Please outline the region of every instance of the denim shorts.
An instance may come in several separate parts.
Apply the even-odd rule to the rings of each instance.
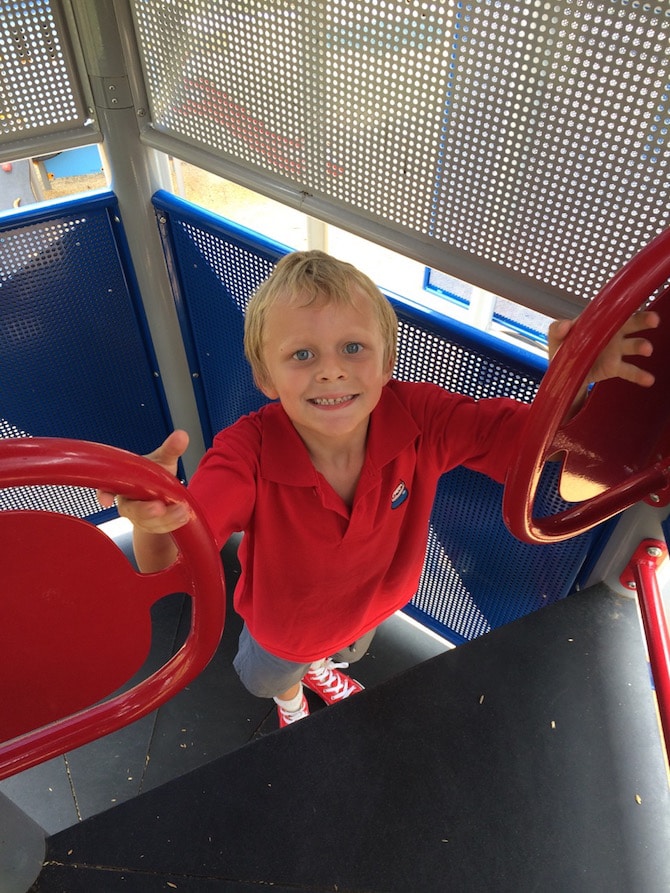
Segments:
[[[259,697],[273,698],[287,691],[300,681],[309,668],[310,664],[296,663],[275,656],[265,650],[252,638],[245,624],[240,635],[238,651],[233,663],[240,679],[249,692]],[[332,656],[334,660],[351,663],[355,662],[364,656],[375,634],[373,629],[347,648]]]

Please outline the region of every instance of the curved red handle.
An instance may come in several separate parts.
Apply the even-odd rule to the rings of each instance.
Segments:
[[[149,460],[120,449],[96,443],[58,438],[11,438],[0,441],[0,487],[55,484],[101,489],[143,499],[157,498],[185,502],[190,506],[190,522],[172,534],[180,555],[172,567],[153,575],[157,585],[164,583],[166,592],[173,591],[176,579],[192,597],[191,630],[182,648],[155,673],[131,689],[109,700],[22,736],[0,747],[0,778],[8,776],[109,733],[149,713],[190,682],[208,663],[219,644],[225,620],[225,586],[221,561],[213,536],[196,503],[180,482]]]
[[[633,504],[654,491],[666,487],[670,480],[665,462],[652,463],[649,467],[623,481],[615,488],[548,518],[534,519],[532,512],[541,472],[548,457],[561,447],[560,436],[561,425],[597,356],[630,316],[639,309],[670,276],[670,229],[658,236],[619,271],[582,313],[545,375],[529,413],[515,464],[509,470],[503,498],[503,517],[510,531],[519,539],[533,543],[557,542],[582,533]]]

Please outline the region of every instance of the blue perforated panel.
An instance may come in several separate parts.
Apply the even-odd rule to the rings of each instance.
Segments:
[[[150,451],[171,429],[140,306],[133,290],[129,264],[123,258],[125,245],[114,197],[111,193],[92,199],[68,201],[48,210],[23,212],[4,218],[0,232],[0,436],[43,436],[68,437],[106,443],[141,453]],[[18,505],[37,503],[50,508],[61,499],[59,490],[5,495],[4,501],[15,499]],[[76,514],[89,516],[100,510],[93,496],[83,491],[80,506],[68,507]]]
[[[258,408],[267,401],[255,386],[243,350],[244,313],[250,297],[288,249],[232,224],[222,225],[222,220],[164,193],[159,193],[154,198],[165,249],[170,261],[179,315],[200,410],[201,422],[207,446],[218,431],[229,425],[242,415]]]
[[[531,546],[521,543],[509,533],[502,520],[502,485],[461,467],[441,478],[432,515],[426,559],[419,589],[408,612],[456,642],[468,640],[567,595],[598,533],[592,533],[552,546]],[[546,363],[489,336],[425,313],[396,304],[399,321],[399,358],[395,374],[399,379],[432,381],[444,387],[478,398],[508,396],[527,403],[533,400]],[[540,516],[558,511],[565,506],[556,493],[557,467],[548,466],[541,482],[534,512]]]
[[[443,476],[436,498],[421,585],[407,612],[454,641],[465,641],[567,595],[596,534],[552,546],[529,546],[515,540],[503,526],[501,511],[502,487],[485,477],[462,468]],[[206,426],[213,433],[260,405],[264,399],[254,387],[242,349],[243,315],[248,299],[286,249],[222,221],[162,192],[154,198],[175,284],[178,306]],[[546,364],[527,353],[428,312],[422,312],[394,300],[399,319],[399,356],[395,374],[399,379],[433,381],[445,387],[480,397],[507,395],[528,403],[533,397]],[[539,514],[555,510],[562,504],[555,493],[552,468],[542,483]]]
[[[553,602],[569,593],[597,534],[590,533],[560,544],[533,546],[520,542],[509,533],[502,521],[502,486],[483,476],[460,467],[444,476],[439,485],[430,525],[428,549],[420,586],[409,608],[409,613],[456,642],[468,640]],[[556,468],[549,467],[543,479],[537,504],[537,513],[541,515],[556,511],[563,505],[555,491]]]

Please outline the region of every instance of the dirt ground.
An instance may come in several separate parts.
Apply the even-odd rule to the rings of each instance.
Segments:
[[[307,243],[306,219],[303,214],[194,166],[176,160],[171,163],[172,175],[172,189],[176,194],[206,209],[271,238],[295,248],[305,248]],[[104,173],[78,176],[57,178],[50,181],[50,188],[43,190],[43,199],[47,201],[106,187],[107,181]],[[19,205],[24,208],[28,202],[24,198]]]
[[[48,200],[60,198],[75,194],[103,188],[107,185],[104,173],[95,174],[80,176],[58,178],[50,181],[50,188],[44,190],[44,199]]]

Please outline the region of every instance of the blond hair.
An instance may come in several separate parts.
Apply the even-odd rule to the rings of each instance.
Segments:
[[[286,299],[290,302],[297,301],[306,306],[318,300],[330,303],[356,306],[356,292],[362,293],[370,300],[379,324],[384,346],[384,363],[392,368],[395,362],[397,346],[397,318],[391,305],[369,277],[352,265],[318,250],[289,253],[281,259],[268,279],[263,282],[252,298],[246,311],[244,331],[244,349],[257,384],[263,384],[268,377],[263,357],[264,329],[268,311],[279,299]]]

